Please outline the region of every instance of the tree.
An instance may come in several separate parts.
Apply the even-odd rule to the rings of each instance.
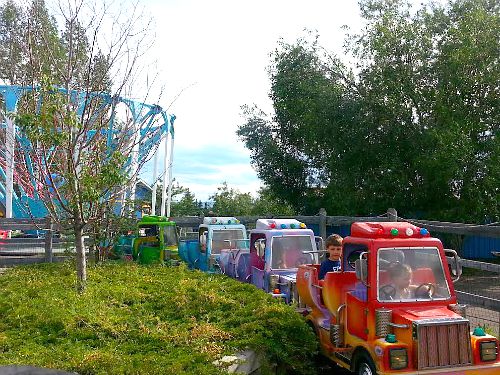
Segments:
[[[345,199],[349,196],[335,188],[336,183],[344,187],[349,187],[342,180],[345,176],[341,173],[347,152],[360,149],[353,144],[352,138],[359,135],[360,127],[359,104],[351,73],[336,57],[323,50],[318,44],[317,37],[309,35],[292,45],[280,41],[279,48],[273,53],[273,61],[269,70],[271,82],[271,91],[270,96],[274,103],[275,115],[271,118],[257,108],[247,106],[243,108],[246,123],[239,127],[238,134],[250,150],[253,163],[259,176],[277,197],[291,204],[297,212],[317,213],[320,207],[325,206],[331,212],[340,212],[339,206],[343,201],[346,207],[355,208],[347,202],[339,199],[333,199],[337,193]]]
[[[216,213],[217,216],[243,216],[251,214],[254,201],[250,193],[242,193],[235,189],[228,187],[227,182],[223,182],[222,185],[217,188],[217,190],[210,198],[213,202],[212,211]]]
[[[25,70],[23,60],[22,40],[23,36],[22,30],[27,26],[23,20],[23,9],[17,5],[14,1],[10,0],[4,3],[0,8],[0,56],[4,57],[0,61],[0,78],[11,84],[23,83],[24,79],[22,74]]]
[[[119,115],[115,101],[110,99],[119,96],[133,80],[141,51],[138,47],[128,48],[127,46],[141,46],[147,35],[147,26],[136,31],[140,18],[134,7],[125,20],[110,17],[109,9],[91,9],[90,17],[86,17],[84,10],[88,4],[82,2],[61,4],[61,11],[65,21],[65,31],[59,36],[54,19],[48,13],[42,0],[35,0],[25,14],[28,26],[24,41],[25,55],[29,62],[26,73],[30,86],[40,88],[32,91],[19,110],[16,121],[30,145],[24,146],[25,160],[31,160],[33,168],[32,174],[37,183],[39,194],[52,218],[74,233],[77,258],[77,272],[78,290],[84,290],[86,280],[86,260],[83,238],[84,233],[101,225],[107,218],[105,214],[121,199],[124,190],[134,182],[141,165],[135,170],[131,169],[130,162],[135,145],[141,141],[134,122],[130,119],[121,120],[120,126],[115,126],[113,134],[108,134],[110,119],[118,120]],[[99,47],[102,43],[104,25],[112,20],[115,33],[106,51]],[[108,89],[113,75],[113,93],[93,92],[96,88],[100,90]],[[83,93],[83,98],[73,95],[73,89]]]
[[[269,188],[261,188],[258,193],[258,196],[255,200],[253,205],[251,214],[258,216],[295,216],[295,212],[291,206],[282,200],[276,198]]]
[[[366,215],[385,212],[388,207],[397,207],[401,215],[456,220],[495,220],[500,214],[498,181],[500,177],[498,158],[500,154],[498,137],[500,120],[498,82],[500,67],[498,57],[500,34],[500,7],[496,1],[455,0],[447,6],[432,5],[422,7],[416,12],[411,12],[409,2],[402,0],[362,0],[359,5],[366,25],[360,34],[348,37],[347,52],[356,57],[355,74],[337,59],[319,46],[316,37],[301,38],[294,44],[280,43],[269,69],[275,116],[269,117],[253,107],[244,107],[245,123],[239,127],[238,134],[252,153],[252,161],[259,175],[277,197],[288,202],[299,212],[312,213],[320,206],[326,207],[329,213]]]

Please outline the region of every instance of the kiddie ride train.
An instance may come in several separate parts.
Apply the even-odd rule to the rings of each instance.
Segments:
[[[309,312],[306,318],[318,336],[323,354],[340,366],[362,375],[379,374],[500,374],[499,339],[485,333],[479,326],[471,333],[470,322],[465,316],[465,306],[458,304],[453,285],[461,273],[458,256],[453,250],[445,250],[439,240],[430,236],[428,231],[407,223],[368,223],[352,223],[351,235],[344,239],[341,272],[328,272],[323,280],[318,280],[319,264],[302,265],[298,267],[297,286],[300,302],[305,304]],[[407,283],[404,293],[399,289],[393,271],[401,267],[406,271]]]
[[[160,260],[179,260],[178,249],[178,237],[175,222],[169,221],[165,216],[145,215],[138,223],[137,237],[133,240],[133,256],[134,260],[138,260],[142,263],[151,263]]]
[[[256,224],[256,229],[250,231],[250,236],[248,240],[245,228],[237,219],[230,217],[207,217],[199,227],[196,240],[181,240],[179,244],[179,256],[188,263],[189,267],[206,271],[226,274],[243,282],[252,283],[257,287],[271,293],[273,297],[282,298],[289,303],[297,301],[298,297],[295,281],[298,265],[318,262],[317,241],[322,242],[321,237],[315,237],[313,231],[306,228],[305,224],[293,219],[259,219]]]

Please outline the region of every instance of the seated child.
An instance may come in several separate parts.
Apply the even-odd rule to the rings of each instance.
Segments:
[[[412,269],[408,265],[404,264],[398,262],[391,265],[389,269],[390,283],[381,287],[379,291],[380,298],[383,300],[396,300],[414,298],[414,289],[416,288],[410,285],[412,277]]]
[[[329,258],[322,262],[320,267],[319,278],[321,280],[325,278],[326,272],[339,271],[341,267],[340,259],[342,254],[342,244],[343,238],[337,234],[333,234],[328,237],[325,243],[326,250],[328,250]]]

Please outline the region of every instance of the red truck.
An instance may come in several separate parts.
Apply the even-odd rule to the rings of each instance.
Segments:
[[[351,235],[344,239],[341,272],[328,272],[323,280],[318,280],[319,265],[303,265],[298,268],[297,287],[301,304],[305,303],[311,311],[306,318],[318,336],[323,354],[339,365],[360,375],[383,374],[500,374],[499,340],[478,327],[471,331],[470,322],[465,315],[465,306],[458,304],[453,285],[461,273],[458,256],[453,250],[445,250],[440,240],[431,236],[427,230],[405,222],[366,222],[352,224]]]

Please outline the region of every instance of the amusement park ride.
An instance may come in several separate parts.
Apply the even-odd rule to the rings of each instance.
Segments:
[[[242,230],[236,236],[226,237],[226,248],[220,249],[210,257],[212,269],[195,260],[206,251],[203,225],[223,228],[236,218],[205,218],[206,223],[200,226],[198,241],[180,241],[179,254],[191,267],[211,272],[218,271],[241,281],[251,283],[273,296],[293,305],[305,318],[318,337],[322,353],[338,365],[359,375],[392,374],[500,374],[500,348],[498,339],[478,326],[472,330],[471,322],[466,316],[465,306],[458,303],[453,285],[462,272],[456,251],[444,249],[440,240],[431,236],[427,230],[405,222],[364,222],[351,224],[351,235],[343,239],[341,269],[337,272],[328,272],[323,280],[319,280],[318,254],[323,252],[321,244],[304,224],[292,219],[259,219],[250,234],[249,247]],[[238,246],[234,238],[239,238],[245,246]]]
[[[29,141],[16,126],[13,119],[10,115],[16,113],[20,101],[23,95],[32,91],[34,87],[11,86],[0,86],[0,99],[5,105],[5,116],[0,117],[0,129],[5,128],[5,146],[0,149],[0,205],[5,217],[10,218],[39,218],[47,216],[47,210],[39,197],[40,187],[31,174],[33,165],[27,150],[32,147]],[[172,161],[174,141],[174,115],[170,115],[158,105],[151,105],[104,93],[88,93],[76,91],[71,91],[70,96],[77,109],[77,115],[81,116],[87,102],[98,96],[101,101],[101,105],[95,114],[97,119],[99,112],[109,111],[110,106],[115,106],[121,103],[126,106],[131,115],[133,128],[139,137],[139,141],[127,165],[133,175],[137,175],[137,167],[150,158],[154,151],[153,199],[152,210],[154,215],[155,203],[158,178],[157,171],[157,152],[159,144],[163,141],[165,146],[162,201],[163,200],[161,216],[170,215],[170,203],[172,179]],[[113,136],[118,133],[115,116],[111,116],[106,132],[108,147],[112,147]],[[136,185],[132,183],[127,193],[129,199],[134,200]],[[64,89],[58,89],[64,93]]]

